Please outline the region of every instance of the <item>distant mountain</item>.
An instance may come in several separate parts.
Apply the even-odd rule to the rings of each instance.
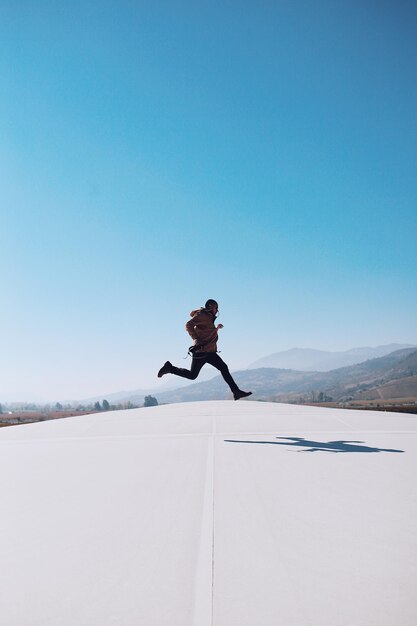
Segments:
[[[170,378],[166,377],[160,386],[146,389],[127,390],[123,391],[99,395],[82,399],[79,403],[86,405],[94,403],[97,401],[101,402],[105,399],[111,404],[123,404],[129,402],[135,405],[143,404],[145,396],[150,395],[159,398],[160,395],[173,391],[178,392],[181,387],[190,386],[189,380],[183,379],[179,379],[175,377]],[[201,377],[203,381],[214,377],[216,370],[208,367]],[[75,403],[72,399],[70,402]]]
[[[105,399],[111,404],[115,404],[122,403],[128,400],[132,401],[143,402],[144,397],[150,393],[148,390],[138,389],[137,390],[114,392],[115,393],[103,394],[87,398],[80,401],[83,404],[91,404],[98,401],[100,402]]]
[[[367,360],[385,356],[395,351],[403,349],[417,347],[409,344],[390,344],[374,347],[360,347],[341,352],[334,352],[311,349],[296,348],[272,354],[257,360],[247,367],[250,369],[254,369],[266,367],[270,368],[293,369],[300,371],[327,371],[363,362]]]
[[[417,349],[409,348],[395,351],[388,355],[327,372],[309,372],[275,368],[261,368],[237,371],[233,374],[240,387],[253,391],[253,399],[265,399],[283,401],[301,400],[304,394],[321,393],[336,400],[351,398],[392,381],[399,380],[404,381],[408,377],[417,377]],[[230,397],[231,394],[221,376],[217,376],[210,381],[194,384],[175,390],[157,394],[158,402],[182,402],[202,400],[224,399]],[[411,380],[408,391],[415,391],[409,394],[417,396],[417,384],[414,388]]]
[[[133,404],[142,404],[146,395],[150,395],[158,397],[162,393],[177,389],[190,384],[188,380],[175,377],[166,377],[160,381],[158,385],[151,388],[144,389],[124,390],[118,392],[106,393],[86,398],[65,400],[65,403],[73,403],[76,401],[84,405],[92,404],[98,401],[101,402],[105,399],[111,404],[123,404],[129,402]],[[200,376],[201,381],[207,380],[215,376],[216,370],[212,368],[207,368]]]

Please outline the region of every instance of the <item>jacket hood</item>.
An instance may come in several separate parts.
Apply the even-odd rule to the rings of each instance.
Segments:
[[[216,316],[209,310],[204,307],[201,307],[197,309],[192,311],[191,310],[190,317],[194,317],[198,314],[203,313],[205,313],[213,318],[213,320],[216,319]]]

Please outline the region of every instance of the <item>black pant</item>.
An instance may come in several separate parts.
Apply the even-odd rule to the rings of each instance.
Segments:
[[[172,374],[193,380],[197,378],[203,366],[208,363],[220,371],[223,378],[230,388],[232,393],[236,393],[239,389],[231,375],[227,365],[216,352],[205,352],[203,353],[199,353],[192,358],[191,370],[180,368],[173,366],[171,372]]]

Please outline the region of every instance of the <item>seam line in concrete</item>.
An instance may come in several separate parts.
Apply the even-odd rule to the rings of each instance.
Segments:
[[[212,447],[212,485],[212,587],[211,610],[211,622],[212,626],[214,626],[214,595],[215,573],[215,449],[216,431],[217,421],[216,419],[217,411],[215,406],[213,409],[213,423],[212,440],[213,438]]]

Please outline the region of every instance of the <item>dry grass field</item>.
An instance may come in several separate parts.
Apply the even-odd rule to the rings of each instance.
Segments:
[[[360,409],[365,410],[374,410],[394,412],[409,413],[417,414],[417,397],[392,398],[373,400],[354,400],[347,402],[335,402],[307,403],[311,406],[321,406],[331,408]]]
[[[377,400],[389,401],[395,398],[397,401],[402,398],[408,398],[416,396],[417,384],[417,376],[409,376],[407,377],[390,381],[375,388],[362,392],[357,396],[359,400]]]

